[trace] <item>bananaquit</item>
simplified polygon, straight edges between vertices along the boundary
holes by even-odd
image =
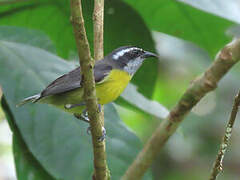
[[[103,58],[102,60],[96,61],[94,68],[94,74],[96,85],[96,95],[98,100],[99,106],[106,104],[115,100],[123,91],[133,76],[140,67],[145,59],[149,57],[158,57],[154,53],[148,52],[143,50],[143,49],[132,46],[125,46],[114,50],[114,51]],[[28,102],[34,102],[45,103],[53,105],[75,115],[75,116],[80,118],[84,113],[86,113],[84,100],[83,99],[83,88],[81,85],[82,78],[80,74],[80,67],[79,67],[68,73],[61,76],[48,85],[41,93],[35,95],[24,99],[19,105],[22,105]]]

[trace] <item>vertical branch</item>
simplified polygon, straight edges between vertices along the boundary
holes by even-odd
[[[104,0],[95,0],[94,3],[93,21],[94,25],[93,30],[94,28],[94,57],[95,61],[100,60],[104,57],[104,42],[103,38],[104,20]],[[102,109],[100,116],[100,119],[103,126],[104,126],[104,108],[102,105],[101,109]]]
[[[103,42],[104,44],[103,37],[103,32],[104,22],[103,24],[104,16],[104,0],[95,0],[94,5],[93,19],[94,23],[94,58],[95,60],[99,60],[103,58],[104,54],[104,49]]]
[[[214,180],[216,179],[218,174],[223,170],[223,159],[226,151],[229,144],[230,138],[232,134],[232,130],[236,117],[240,103],[240,91],[239,91],[235,98],[232,110],[231,115],[225,130],[225,134],[222,140],[218,154],[214,163],[213,169],[212,170],[211,175],[209,180]]]
[[[103,134],[102,127],[98,110],[98,105],[96,95],[95,82],[93,70],[94,65],[94,61],[91,59],[91,55],[88,41],[84,24],[84,21],[82,13],[82,9],[81,0],[71,0],[71,19],[73,26],[78,52],[83,82],[84,94],[84,99],[86,103],[86,106],[90,120],[90,125],[92,137],[93,150],[94,154],[94,173],[93,178],[97,180],[106,180],[108,177],[108,172],[106,159],[105,146],[105,141],[100,142],[99,139]]]
[[[104,40],[103,36],[104,32],[104,0],[95,0],[94,3],[93,21],[94,39],[94,59],[95,61],[100,60],[104,57]],[[100,121],[103,127],[104,125],[104,108],[103,106],[101,107],[100,120]],[[105,178],[108,179],[109,179],[110,175],[110,173],[107,166],[107,164],[106,162],[105,169],[106,167]],[[106,155],[105,158],[106,160]],[[104,145],[105,147],[105,144]]]

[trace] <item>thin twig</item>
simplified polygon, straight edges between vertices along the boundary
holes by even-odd
[[[214,90],[217,86],[217,84],[220,80],[230,69],[233,65],[239,61],[240,57],[240,39],[235,39],[221,50],[216,57],[216,58],[212,65],[200,76],[195,79],[190,85],[180,100],[177,104],[171,111],[168,116],[159,126],[145,145],[142,151],[138,155],[135,160],[126,172],[122,179],[123,180],[130,180],[141,179],[141,178],[152,163],[168,139],[176,130],[184,118],[199,101],[210,91]]]
[[[94,157],[94,179],[99,180],[104,180],[108,178],[108,172],[106,159],[105,146],[105,141],[99,142],[99,138],[103,135],[98,109],[98,105],[96,95],[95,82],[93,72],[94,62],[91,58],[90,50],[89,45],[86,34],[82,12],[81,0],[71,0],[71,12],[72,16],[71,19],[73,26],[75,37],[76,43],[77,45],[81,68],[83,82],[84,94],[84,100],[85,100],[89,118],[90,118],[90,123],[92,138]]]
[[[229,144],[232,133],[233,126],[235,122],[236,116],[239,108],[240,102],[240,91],[239,91],[235,98],[232,110],[231,115],[225,130],[225,134],[222,140],[218,154],[214,163],[214,165],[211,173],[210,180],[215,180],[220,172],[223,170],[223,159],[226,151]]]

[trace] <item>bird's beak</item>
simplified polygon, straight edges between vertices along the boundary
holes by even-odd
[[[145,53],[141,56],[144,58],[154,57],[158,58],[159,57],[155,54],[151,52],[145,51]]]

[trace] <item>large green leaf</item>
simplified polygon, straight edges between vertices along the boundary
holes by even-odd
[[[169,112],[166,108],[157,102],[155,101],[150,100],[146,98],[141,94],[137,91],[137,89],[133,84],[129,84],[126,89],[122,94],[121,96],[125,101],[138,108],[144,112],[154,116],[160,119],[162,119],[166,118]]]
[[[16,42],[38,47],[54,53],[56,53],[56,51],[55,47],[52,42],[43,32],[35,30],[33,30],[25,28],[10,26],[0,26],[0,39],[5,41]]]
[[[11,25],[23,27],[40,30],[44,32],[50,37],[57,49],[58,54],[66,58],[71,50],[74,50],[75,48],[74,38],[72,32],[72,27],[69,20],[70,15],[69,14],[69,2],[67,1],[43,0],[39,1],[32,0],[23,2],[19,3],[16,3],[8,5],[1,5],[0,10],[0,18],[1,16],[0,25]],[[66,2],[64,7],[63,2]]]
[[[60,58],[41,49],[13,42],[0,41],[0,83],[3,89],[4,94],[14,119],[23,139],[31,152],[41,164],[46,171],[57,179],[90,179],[93,170],[92,163],[93,159],[92,154],[91,138],[86,133],[86,129],[88,125],[75,119],[69,114],[63,112],[51,106],[40,104],[30,104],[20,108],[16,108],[16,104],[24,97],[37,93],[48,83],[57,77],[73,68],[72,65],[64,61]],[[105,113],[107,136],[107,152],[108,162],[112,175],[112,179],[119,179],[133,160],[141,147],[140,141],[122,122],[119,118],[112,104],[106,106]]]
[[[1,102],[5,112],[9,124],[13,133],[13,153],[15,162],[15,166],[17,178],[19,180],[43,180],[43,179],[47,180],[51,180],[55,179],[53,178],[47,173],[45,169],[43,169],[40,163],[36,161],[35,157],[29,152],[28,148],[23,140],[18,128],[15,123],[15,121],[7,103],[5,98],[3,97]]]
[[[230,20],[237,23],[240,23],[240,12],[239,1],[233,0],[227,0],[229,1],[223,0],[214,0],[210,1],[206,0],[198,0],[200,1],[192,0],[177,0],[180,1],[185,2],[185,3],[202,10],[216,15]]]
[[[225,32],[233,23],[227,20],[194,8],[190,6],[175,0],[143,0],[139,1],[135,0],[123,0],[128,3],[140,13],[144,19],[147,25],[152,29],[158,31],[188,40],[197,44],[201,47],[208,50],[208,51],[213,57],[222,46],[227,43],[229,39],[225,34]]]
[[[0,25],[7,25],[22,26],[43,31],[50,37],[56,47],[58,53],[61,57],[68,58],[76,58],[76,54],[75,41],[73,35],[72,26],[70,23],[70,5],[69,0],[42,0],[36,1],[32,0],[32,1],[23,2],[4,6],[0,6]],[[116,0],[112,0],[110,1],[106,1],[105,6],[104,38],[105,54],[120,46],[127,45],[135,45],[154,52],[154,43],[150,32],[141,17],[131,7],[120,1]],[[144,94],[147,97],[151,99],[157,75],[157,60],[151,60],[146,62],[145,62],[143,66],[135,76],[133,81],[138,87],[140,92]],[[83,0],[83,8],[87,33],[91,48],[93,44],[93,27],[92,23],[93,1]],[[144,72],[149,72],[147,77]]]

